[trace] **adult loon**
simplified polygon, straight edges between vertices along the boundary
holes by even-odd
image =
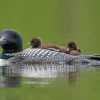
[[[0,58],[3,59],[8,59],[8,61],[14,64],[17,63],[23,63],[30,64],[30,63],[34,64],[34,62],[47,62],[45,63],[49,62],[53,63],[57,62],[55,63],[62,62],[66,62],[75,61],[73,60],[77,61],[88,62],[90,63],[94,61],[94,62],[98,62],[96,61],[95,60],[93,55],[93,57],[89,56],[75,56],[68,54],[62,53],[55,51],[44,49],[38,48],[32,49],[34,48],[29,48],[22,51],[23,47],[22,49],[22,39],[20,35],[16,31],[12,30],[8,30],[10,29],[1,31],[0,36],[0,44],[3,49],[3,51]],[[100,60],[100,58],[98,57],[94,57],[97,58]],[[100,63],[98,60],[99,64],[100,64]],[[13,56],[15,57],[12,57]]]
[[[98,57],[98,61],[96,60],[97,58],[95,55],[95,60],[93,57],[89,56],[75,56],[63,53],[62,53],[55,51],[44,49],[38,48],[32,49],[34,48],[30,48],[23,50],[22,39],[18,32],[17,32],[13,30],[7,29],[9,30],[4,30],[0,32],[0,44],[3,50],[0,56],[0,59],[2,59],[6,60],[7,64],[6,64],[1,67],[2,69],[3,83],[5,87],[14,86],[18,86],[20,83],[21,76],[19,72],[20,70],[21,69],[16,66],[21,66],[20,65],[20,64],[27,65],[33,65],[35,63],[43,62],[48,63],[48,62],[52,63],[67,62],[75,61],[78,62],[86,62],[92,65],[100,65],[100,57]],[[10,66],[12,67],[13,64],[14,67],[12,68],[15,68],[14,73],[11,72],[11,74],[9,77],[9,73],[6,73],[12,70],[9,70]],[[19,69],[16,72],[16,67]]]
[[[2,66],[0,66],[2,69],[2,78],[1,82],[3,87],[7,87],[11,86],[10,87],[14,86],[18,86],[20,83],[21,75],[19,73],[20,70],[16,71],[16,69],[13,73],[10,69],[11,66],[10,65],[6,63],[8,59],[9,59],[13,56],[11,55],[7,55],[9,52],[10,54],[13,53],[21,52],[23,50],[22,39],[19,33],[14,30],[8,29],[1,31],[0,34],[0,44],[3,50],[2,51],[2,52],[0,56],[0,62],[1,60],[0,65]],[[14,68],[16,68],[16,65],[14,65]]]
[[[8,29],[1,31],[0,34],[0,44],[3,50],[0,57],[2,59],[7,59],[11,57],[10,55],[5,55],[8,53],[15,53],[19,52],[23,50],[22,39],[19,33],[14,30]]]
[[[88,56],[84,55],[74,56],[72,55],[58,52],[46,49],[37,48],[31,49],[33,48],[29,48],[24,50],[23,51],[16,54],[14,54],[16,55],[8,60],[8,61],[12,63],[13,64],[29,65],[32,65],[36,63],[62,63],[71,64],[69,63],[74,64],[80,64],[95,65],[100,65],[100,57],[97,56],[87,55]]]

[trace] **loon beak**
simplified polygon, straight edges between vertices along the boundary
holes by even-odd
[[[0,41],[0,45],[6,44],[7,42],[8,41],[3,38],[1,38]]]

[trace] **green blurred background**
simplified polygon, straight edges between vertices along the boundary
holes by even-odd
[[[58,44],[66,47],[66,43],[71,40],[76,41],[84,54],[99,54],[100,52],[99,42],[100,32],[99,24],[100,22],[100,0],[0,0],[0,30],[5,29],[14,29],[18,31],[22,34],[24,44],[24,48],[30,47],[26,43],[34,36],[40,36],[42,39],[44,43],[51,43]],[[0,100],[53,100],[85,100],[100,100],[100,75],[99,71],[97,72],[93,71],[94,72],[90,73],[87,72],[79,77],[82,77],[77,81],[77,85],[75,86],[69,87],[68,81],[66,78],[64,79],[57,80],[51,84],[44,86],[24,86],[24,85],[20,88],[15,88],[1,89],[0,87]]]
[[[100,30],[99,26],[100,20],[100,0],[0,0],[0,30],[7,28],[14,29],[20,32],[21,32],[23,38],[24,44],[24,48],[28,47],[27,43],[32,37],[33,36],[40,36],[42,39],[44,43],[51,43],[58,44],[64,46],[66,46],[67,42],[70,41],[76,41],[84,54],[91,54],[100,53],[99,50],[100,50],[99,43]]]

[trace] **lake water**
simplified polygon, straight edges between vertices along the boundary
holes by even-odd
[[[61,63],[59,64],[54,63],[56,64],[48,63],[50,64],[45,63],[41,64],[36,64],[28,66],[29,65],[23,66],[8,66],[1,68],[0,73],[1,74],[0,77],[0,100],[85,100],[100,100],[100,77],[100,66],[87,66],[86,64],[82,65],[79,64],[69,65]]]

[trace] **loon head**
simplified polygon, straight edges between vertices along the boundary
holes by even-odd
[[[22,51],[22,39],[19,33],[14,30],[8,29],[1,31],[0,34],[0,44],[3,50],[3,52],[8,53],[14,53]]]

